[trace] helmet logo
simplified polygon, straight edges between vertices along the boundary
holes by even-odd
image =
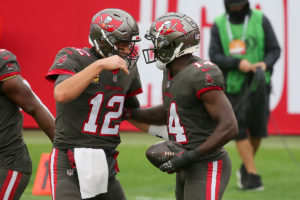
[[[123,22],[116,19],[107,14],[103,13],[95,18],[95,20],[91,23],[99,25],[101,28],[105,30],[105,31],[112,32],[118,28],[120,27]]]
[[[57,61],[58,63],[58,65],[60,65],[66,62],[67,58],[67,54],[65,54]]]
[[[177,19],[172,19],[168,20],[159,22],[156,23],[156,30],[159,30],[162,26],[162,29],[160,31],[160,35],[167,35],[176,31],[182,32],[182,33],[186,34],[186,32],[183,28],[183,23],[182,25],[181,20]]]

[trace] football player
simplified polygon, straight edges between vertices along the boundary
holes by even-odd
[[[20,68],[15,55],[5,49],[0,49],[0,129],[0,199],[6,200],[11,199],[18,200],[24,191],[29,181],[32,171],[32,162],[22,135],[23,127],[23,116],[20,110],[20,108],[27,113],[32,116],[42,130],[47,134],[51,141],[53,141],[55,125],[54,118],[49,111],[31,89],[28,83],[20,74]]]
[[[121,200],[126,199],[122,188],[119,182],[115,177],[118,171],[117,161],[116,160],[118,153],[115,149],[120,144],[119,127],[122,120],[124,107],[133,108],[139,108],[139,103],[136,96],[142,92],[139,74],[136,64],[138,57],[135,47],[135,43],[140,41],[138,25],[133,17],[125,11],[118,9],[106,9],[97,13],[92,19],[89,36],[89,41],[92,46],[91,48],[83,48],[67,47],[59,51],[52,66],[47,75],[48,79],[55,81],[54,92],[57,113],[54,145],[50,160],[50,172],[52,196],[54,200],[100,199],[116,199]]]
[[[231,162],[228,154],[223,147],[230,140],[237,135],[237,123],[230,103],[224,93],[224,83],[223,76],[219,68],[214,64],[191,54],[199,49],[200,32],[198,27],[194,20],[184,14],[178,13],[168,13],[161,16],[154,21],[145,37],[153,42],[154,48],[143,50],[146,63],[156,62],[157,67],[163,71],[162,91],[163,95],[163,104],[152,108],[132,110],[131,120],[155,124],[167,123],[169,138],[171,140],[176,141],[184,145],[185,150],[180,149],[170,143],[169,148],[175,152],[175,156],[170,160],[159,167],[161,171],[170,173],[177,172],[176,177],[176,189],[175,191],[177,200],[190,200],[221,199],[230,178],[231,172]],[[150,59],[151,53],[154,53],[154,59]]]

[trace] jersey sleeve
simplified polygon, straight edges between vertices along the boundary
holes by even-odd
[[[18,74],[20,74],[20,68],[18,63],[14,54],[10,52],[5,49],[0,49],[0,82],[2,82]]]
[[[200,65],[195,65],[196,69],[196,73],[193,74],[192,83],[193,90],[195,91],[195,94],[198,99],[201,99],[201,94],[211,90],[224,90],[225,88],[224,80],[223,75],[221,71],[217,66],[212,63],[208,62],[210,64],[205,64],[200,67],[198,66]]]
[[[126,98],[128,98],[139,94],[143,92],[142,87],[142,86],[139,73],[136,64],[133,69],[130,72],[133,76],[131,84],[129,89],[126,94]]]
[[[55,81],[58,76],[58,75],[63,74],[73,75],[77,73],[78,71],[78,66],[80,66],[80,65],[77,58],[77,54],[73,48],[68,48],[70,47],[60,50],[56,56],[53,64],[46,75],[46,79],[51,81]]]

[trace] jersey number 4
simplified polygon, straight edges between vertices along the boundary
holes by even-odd
[[[170,136],[171,135],[175,135],[175,138],[177,142],[182,143],[187,143],[187,138],[185,132],[184,126],[181,125],[179,116],[177,112],[177,106],[175,102],[172,102],[170,106],[169,114],[168,127]]]
[[[114,108],[119,103],[119,107],[117,111],[110,111],[105,114],[103,122],[100,131],[100,135],[118,135],[119,131],[119,124],[115,125],[112,127],[110,126],[111,122],[111,120],[116,120],[120,118],[122,114],[125,97],[121,95],[116,95],[112,97],[111,97],[108,102],[106,106],[106,108]],[[93,97],[90,101],[89,103],[91,107],[90,112],[88,118],[88,120],[84,122],[83,127],[83,131],[84,133],[93,134],[97,134],[99,126],[99,124],[97,124],[97,120],[102,107],[104,97],[104,93],[99,93]]]

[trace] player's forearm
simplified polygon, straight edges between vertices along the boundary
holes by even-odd
[[[53,142],[55,129],[55,120],[51,113],[47,110],[41,107],[36,109],[35,110],[35,111],[31,113],[31,115],[35,120],[41,129],[44,131],[51,141],[52,142]]]
[[[58,103],[65,103],[72,100],[76,98],[89,86],[92,81],[102,70],[103,69],[101,64],[97,61],[96,61],[78,73],[55,86],[54,93],[54,97]]]
[[[157,106],[148,108],[140,108],[134,109],[132,110],[131,119],[141,122],[151,124],[161,125],[166,124],[166,115],[163,109],[163,106],[161,105]]]
[[[138,122],[134,120],[129,120],[129,122],[137,128],[151,135],[168,140],[168,133],[167,126],[165,125],[153,125],[145,123]]]
[[[129,122],[137,128],[143,131],[144,132],[148,132],[150,124],[144,123],[139,122],[134,120],[128,120]]]
[[[208,155],[212,153],[223,146],[236,136],[238,133],[238,127],[236,122],[235,119],[229,120],[229,119],[224,122],[219,124],[216,128],[204,143],[203,143],[195,149],[197,157],[198,158]]]

